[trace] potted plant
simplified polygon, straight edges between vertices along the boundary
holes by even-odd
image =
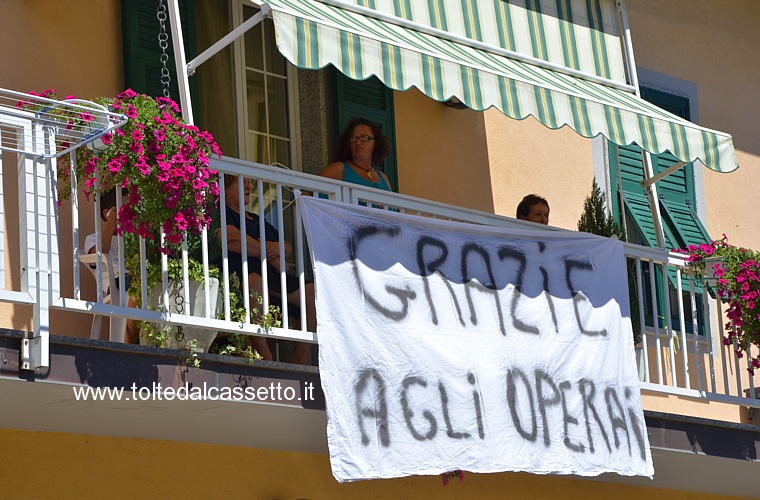
[[[730,245],[725,234],[722,239],[698,245],[691,245],[679,251],[689,254],[688,261],[694,270],[695,275],[709,285],[713,285],[719,299],[727,304],[724,345],[736,345],[735,352],[740,359],[746,352],[750,357],[748,371],[754,375],[754,368],[760,368],[760,354],[752,357],[750,349],[753,346],[760,349],[760,252]]]

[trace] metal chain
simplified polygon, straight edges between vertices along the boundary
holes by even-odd
[[[161,81],[163,89],[163,96],[170,99],[170,87],[171,79],[168,67],[167,68],[168,58],[167,50],[168,48],[168,35],[166,31],[166,27],[167,9],[164,0],[159,0],[157,11],[157,18],[159,22],[160,29],[158,37],[159,46],[162,52],[160,59],[162,65],[161,74]]]
[[[175,311],[180,315],[184,314],[184,295],[182,292],[184,286],[182,280],[174,280],[171,282],[172,294],[169,295],[174,297],[175,307]],[[183,327],[181,325],[176,327],[176,331],[174,335],[176,341],[181,343],[184,339]]]

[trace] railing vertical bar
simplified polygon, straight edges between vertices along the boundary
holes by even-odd
[[[168,256],[162,252],[161,255],[162,282],[163,286],[163,308],[165,312],[169,312],[169,295],[168,288],[169,290],[168,277]],[[163,248],[166,242],[165,234],[163,230],[161,230],[160,235],[160,244]]]
[[[634,261],[636,268],[636,281],[638,297],[639,315],[640,328],[642,341],[642,352],[644,367],[644,378],[646,383],[650,382],[650,378],[648,354],[648,345],[646,328],[645,323],[644,301],[643,300],[644,296],[643,291],[642,262],[640,257],[636,257]]]
[[[300,321],[301,331],[307,331],[306,312],[305,279],[304,258],[304,248],[303,225],[300,210],[300,203],[294,203],[296,231],[295,230],[296,242],[296,270],[299,281]]]
[[[707,340],[710,382],[711,392],[717,392],[717,383],[715,373],[715,367],[713,341],[713,331],[709,303],[709,296],[706,283],[704,283],[702,290],[702,305],[704,312],[704,322],[705,336]],[[699,331],[695,329],[695,341],[699,343]]]
[[[102,254],[102,221],[101,217],[102,211],[101,207],[100,182],[100,178],[98,170],[96,168],[95,175],[95,201],[94,205],[95,233],[95,246],[97,258],[96,263],[97,303],[103,303],[103,283]]]
[[[694,281],[696,280],[692,272],[690,275],[690,304],[692,311],[692,321],[694,330],[695,344],[695,368],[697,376],[698,388],[699,391],[704,391],[703,373],[702,369],[701,350],[700,343],[698,337],[699,328],[697,302],[696,298]]]
[[[286,273],[287,262],[285,256],[284,233],[284,223],[282,197],[282,185],[278,182],[276,185],[276,204],[277,208],[278,232],[279,237],[278,239],[279,267],[278,271],[280,275],[280,294],[282,298],[281,302],[282,312],[282,327],[289,330],[289,322],[288,299]],[[303,294],[303,289],[299,291]],[[268,310],[263,311],[268,313]]]
[[[118,274],[114,276],[121,277],[119,284],[120,289],[118,290],[119,296],[119,302],[121,306],[126,306],[128,302],[128,290],[126,286],[127,281],[126,278],[124,244],[123,235],[117,235],[117,252],[119,264],[118,269]],[[117,218],[122,206],[123,194],[121,186],[117,186],[117,191],[116,202]]]
[[[146,253],[145,239],[143,237],[139,237],[140,264],[141,282],[141,309],[148,309],[147,279],[146,260],[147,260]]]
[[[222,276],[224,287],[224,317],[226,321],[231,321],[230,289],[229,276],[228,248],[227,239],[227,223],[226,219],[227,211],[225,185],[225,174],[220,173],[219,178],[220,189],[219,194],[220,235],[211,235],[220,239],[222,250]]]
[[[80,278],[79,243],[79,211],[78,188],[76,172],[76,152],[73,151],[69,154],[70,162],[69,176],[71,188],[71,202],[73,257],[72,262],[73,266],[74,284],[74,298],[81,301],[81,282]]]
[[[259,239],[261,259],[261,285],[263,301],[262,306],[262,311],[268,311],[269,307],[268,274],[268,261],[267,257],[265,229],[266,224],[265,215],[264,184],[262,178],[257,178],[257,194],[259,225]]]
[[[244,186],[245,180],[242,175],[237,175],[238,189],[238,211],[240,219],[240,227],[239,227],[241,243],[242,271],[243,276],[240,277],[241,283],[243,287],[243,302],[245,307],[246,315],[245,323],[248,324],[251,322],[251,311],[249,282],[248,278],[250,270],[248,268],[248,257],[246,223],[247,218],[244,194]]]
[[[659,314],[657,301],[656,278],[655,266],[654,262],[650,260],[648,264],[650,280],[650,295],[652,303],[653,319],[653,325],[655,340],[655,346],[657,369],[657,384],[663,384],[662,351],[660,336],[659,319]]]
[[[183,303],[184,301],[183,313],[187,315],[191,315],[190,306],[190,291],[189,268],[187,233],[183,233],[182,250],[182,271],[183,293]]]
[[[729,363],[726,356],[726,351],[728,347],[724,342],[723,317],[722,306],[722,302],[719,296],[716,294],[717,322],[718,325],[719,341],[721,356],[721,362],[723,370],[723,374],[724,394],[730,395],[730,392],[728,368]]]
[[[206,306],[205,309],[205,317],[209,319],[212,317],[211,314],[212,313],[210,305],[211,304],[209,276],[208,242],[207,228],[204,228],[201,233],[202,257],[204,288],[204,298]],[[216,311],[214,311],[215,315],[216,318]]]
[[[675,357],[675,350],[677,338],[674,342],[673,333],[672,320],[670,302],[670,285],[668,273],[668,262],[666,261],[661,264],[661,275],[662,279],[665,309],[665,323],[667,331],[666,337],[669,345],[668,348],[670,364],[671,378],[671,384],[674,388],[678,386]],[[682,345],[682,349],[686,349],[686,345]]]
[[[736,353],[739,347],[737,339],[733,339],[732,342],[733,353],[735,367],[736,377],[737,391],[737,395],[741,396],[743,389],[743,384],[741,378],[741,371],[742,371],[739,359]]]
[[[684,378],[684,387],[689,390],[691,386],[688,358],[688,342],[686,334],[683,294],[682,269],[681,266],[677,266],[676,269],[677,301],[678,305],[679,325],[680,328],[679,337],[681,341],[682,351],[682,359]]]

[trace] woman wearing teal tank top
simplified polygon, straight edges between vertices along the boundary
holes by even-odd
[[[346,128],[339,139],[335,155],[335,162],[328,164],[319,175],[326,177],[384,190],[391,191],[389,180],[384,172],[377,170],[373,165],[379,165],[389,154],[388,142],[379,125],[364,118],[359,117],[353,119]]]

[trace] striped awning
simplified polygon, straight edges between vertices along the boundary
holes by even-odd
[[[406,90],[414,86],[435,100],[445,101],[455,97],[476,111],[495,107],[509,117],[520,120],[532,115],[551,130],[567,125],[584,137],[602,135],[619,145],[637,144],[654,155],[667,151],[686,163],[698,160],[714,171],[729,172],[738,167],[731,135],[702,128],[636,97],[626,78],[614,0],[253,0],[257,5],[268,4],[273,13],[278,49],[292,64],[303,69],[320,69],[331,63],[348,77],[361,80],[375,75],[392,89]]]

